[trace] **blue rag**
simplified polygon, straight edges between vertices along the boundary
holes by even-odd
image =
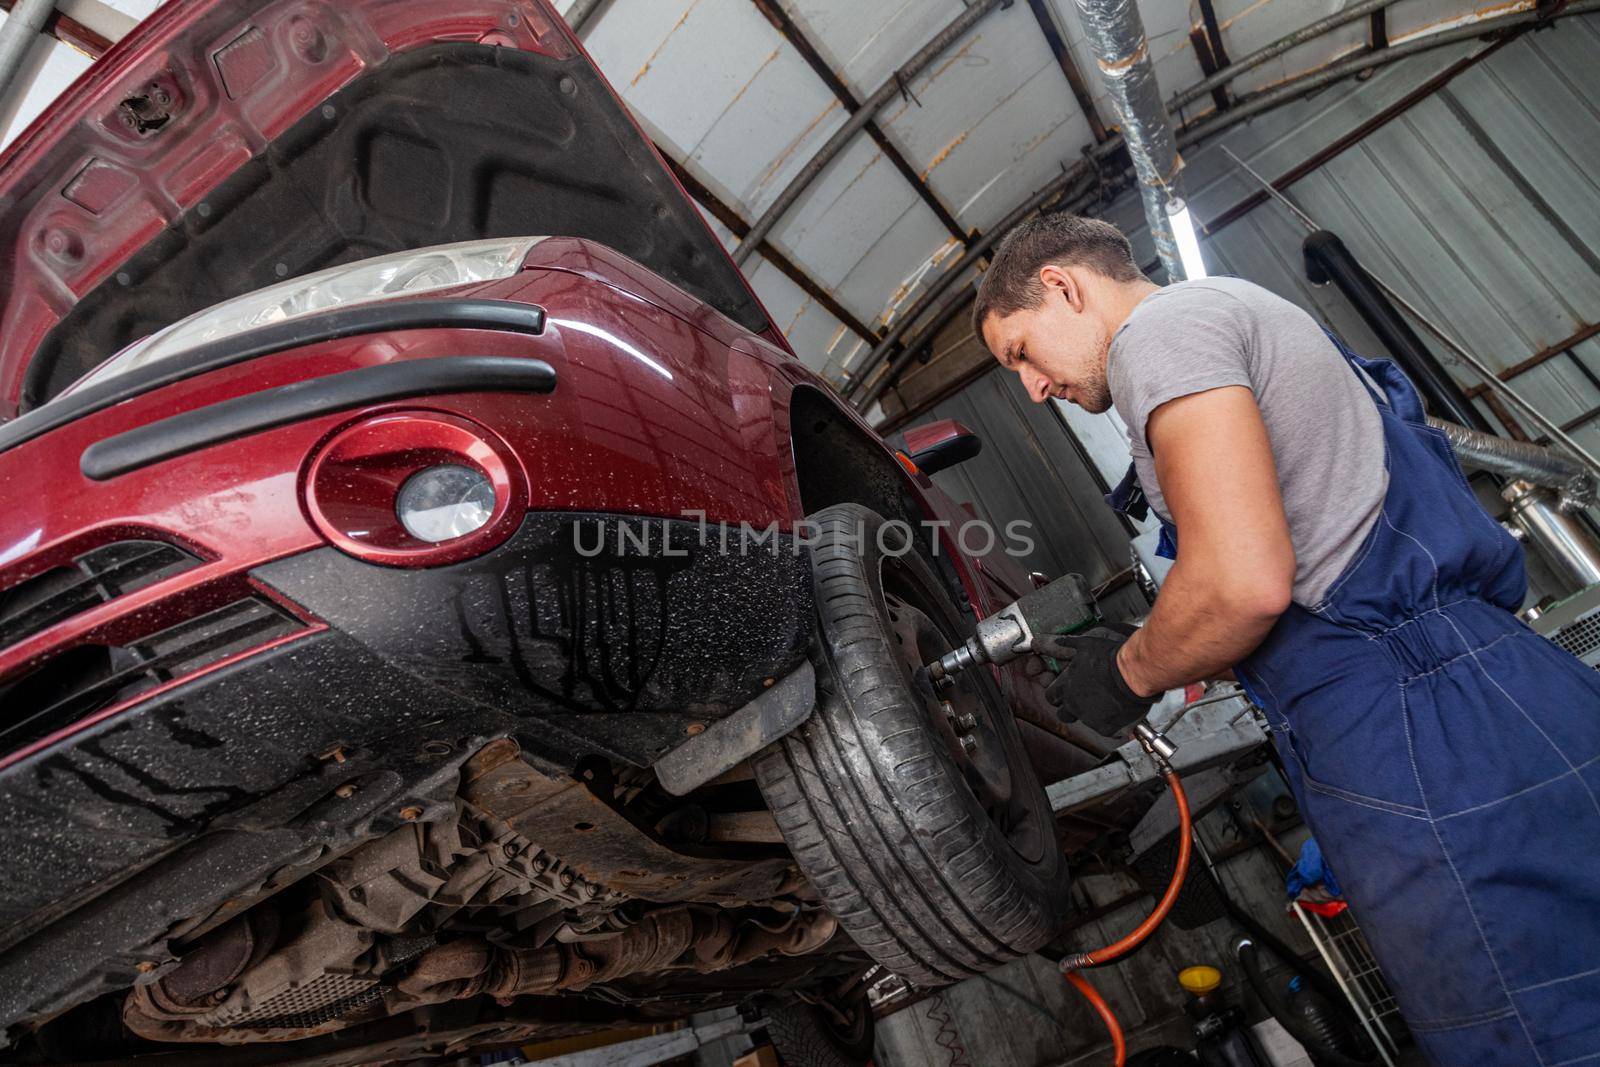
[[[1319,846],[1314,838],[1308,838],[1303,845],[1298,860],[1286,877],[1287,896],[1292,900],[1298,897],[1302,890],[1320,883],[1332,897],[1343,898],[1342,890],[1334,873],[1325,863]]]

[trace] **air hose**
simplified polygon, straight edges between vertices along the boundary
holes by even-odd
[[[1115,961],[1130,952],[1150,936],[1166,918],[1174,906],[1186,878],[1192,853],[1191,813],[1179,775],[1168,766],[1164,775],[1177,809],[1179,852],[1170,883],[1154,910],[1127,935],[1105,947],[1088,952],[1069,954],[1061,959],[1060,968],[1067,981],[1086,998],[1105,1024],[1112,1043],[1115,1067],[1125,1067],[1126,1059],[1125,1041],[1119,1024],[1105,1001],[1080,971]]]

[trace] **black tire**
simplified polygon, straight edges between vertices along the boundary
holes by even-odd
[[[819,638],[813,651],[818,681],[818,708],[802,727],[759,754],[753,764],[760,787],[796,860],[848,934],[878,962],[918,987],[937,987],[995,968],[1048,942],[1067,912],[1069,879],[1045,795],[1025,754],[1016,724],[987,669],[963,673],[944,705],[912,677],[916,666],[962,641],[974,623],[954,607],[930,565],[919,553],[881,550],[882,517],[859,505],[837,505],[816,513],[812,558]],[[972,716],[964,732],[978,742],[972,751],[961,747],[952,705]],[[915,632],[907,638],[907,617],[914,617]]]
[[[786,1067],[865,1067],[871,1060],[874,1048],[874,1017],[864,997],[847,1011],[849,1022],[843,1024],[824,1009],[808,1003],[773,1005],[767,1013],[767,1030]]]

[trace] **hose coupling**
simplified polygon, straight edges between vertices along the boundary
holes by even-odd
[[[1147,721],[1140,721],[1135,727],[1135,737],[1143,748],[1157,763],[1165,773],[1173,770],[1170,761],[1176,750],[1176,746],[1161,732],[1156,729]]]
[[[1059,964],[1059,970],[1064,974],[1096,966],[1092,953],[1079,952],[1069,954],[1063,957]]]

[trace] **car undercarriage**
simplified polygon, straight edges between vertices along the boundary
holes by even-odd
[[[581,791],[588,800],[564,810],[594,813],[607,804],[600,791],[621,804],[617,818],[647,817],[642,786],[608,782],[598,792],[549,780],[518,758],[514,744],[501,740],[477,752],[464,767],[463,788],[450,813],[439,822],[415,822],[330,861],[309,877],[232,919],[196,932],[179,965],[162,969],[126,999],[121,1016],[131,1031],[152,1041],[238,1043],[294,1041],[459,1000],[554,996],[564,991],[592,991],[642,1012],[666,990],[682,996],[674,972],[711,974],[819,952],[835,938],[838,928],[781,858],[745,870],[737,883],[711,863],[697,877],[655,873],[672,902],[646,901],[589,880],[518,832],[515,809],[547,804],[563,792]],[[603,825],[578,821],[576,827],[622,852],[638,844],[616,819]],[[828,959],[817,978],[848,968],[848,960]]]

